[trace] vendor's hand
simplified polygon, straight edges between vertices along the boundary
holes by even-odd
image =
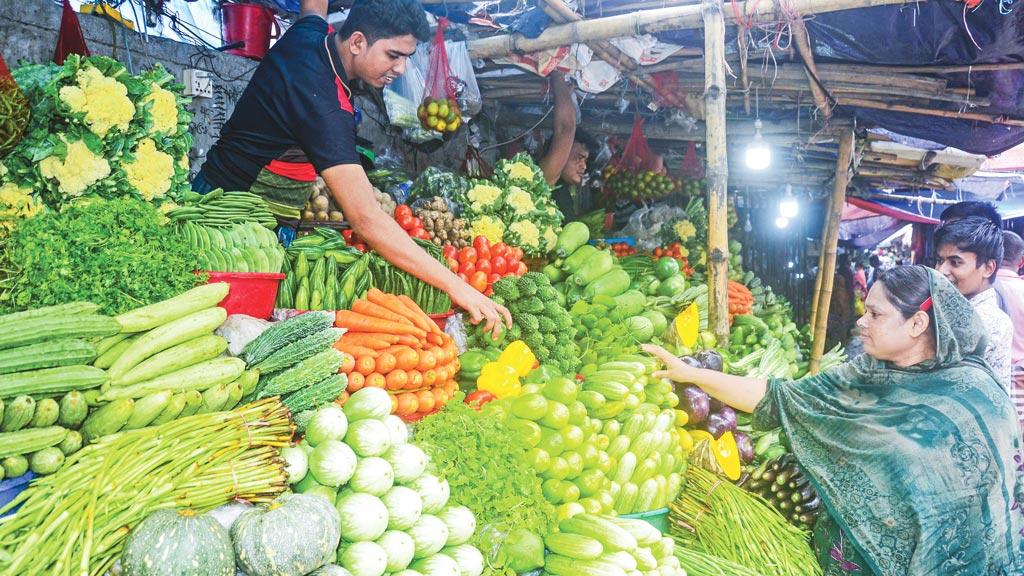
[[[693,383],[697,381],[699,369],[689,365],[659,345],[645,344],[640,347],[643,351],[660,359],[665,364],[665,369],[653,372],[653,377],[658,378],[666,378],[679,383]]]
[[[482,321],[486,322],[485,331],[491,333],[495,339],[500,335],[500,325],[504,324],[506,329],[512,326],[512,318],[510,313],[505,307],[498,304],[467,284],[463,283],[449,294],[453,302],[468,313],[472,324],[476,325]]]

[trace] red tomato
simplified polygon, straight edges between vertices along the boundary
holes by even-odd
[[[396,216],[396,221],[403,230],[409,230],[412,226],[413,217],[409,214],[404,214],[400,216]]]
[[[522,249],[518,247],[511,247],[510,252],[516,260],[522,260],[524,256],[524,253]]]
[[[460,250],[458,255],[458,259],[462,264],[469,263],[475,263],[477,259],[477,253],[475,249],[471,247],[465,247]]]
[[[446,259],[446,263],[452,272],[458,272],[459,266],[458,261],[454,258],[450,257]]]
[[[403,216],[407,215],[412,218],[412,210],[409,206],[404,204],[401,204],[396,206],[394,214],[396,220]]]
[[[656,247],[652,255],[656,258],[660,258],[663,254],[664,252],[661,247]]]
[[[509,251],[509,247],[503,242],[499,242],[491,246],[491,252],[492,258],[496,256],[500,256],[504,257],[508,255]]]
[[[476,390],[467,395],[464,401],[467,404],[479,410],[482,405],[487,403],[496,399],[496,398],[491,392],[482,390]]]
[[[476,266],[474,262],[467,262],[463,261],[459,266],[459,273],[468,276],[472,276],[476,271]]]
[[[445,244],[442,249],[443,255],[446,259],[453,259],[457,258],[458,251],[453,245],[449,244]]]
[[[489,275],[492,271],[492,263],[489,259],[483,258],[479,258],[476,262],[476,269],[485,273]]]
[[[525,275],[528,271],[528,268],[525,263],[519,261],[518,266],[516,273],[519,276]]]
[[[413,217],[411,221],[411,227],[414,228],[422,228],[423,224],[421,219],[417,217]]]
[[[490,297],[493,295],[493,288],[492,286],[488,286],[484,293],[485,296]]]
[[[477,261],[486,260],[490,260],[492,257],[490,250],[477,250]]]
[[[426,230],[422,228],[417,228],[411,236],[426,241],[431,241],[431,236]]]
[[[358,242],[352,246],[361,252],[366,252],[368,248],[366,244],[361,242]]]
[[[491,245],[488,239],[484,236],[477,236],[473,241],[473,246],[477,251],[478,253],[482,251],[490,251]]]
[[[354,233],[354,231],[350,229],[347,229],[342,231],[342,235],[343,237],[346,241],[347,242],[351,240]]]
[[[504,274],[507,269],[507,261],[504,256],[500,255],[492,255],[491,261],[491,271],[497,274]]]
[[[476,271],[470,278],[470,285],[475,289],[482,293],[488,288],[488,279],[487,274],[481,271]]]
[[[488,277],[488,282],[491,284],[501,279],[503,277],[499,274],[495,273],[491,273]]]

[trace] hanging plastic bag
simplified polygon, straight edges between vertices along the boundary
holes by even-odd
[[[88,57],[91,53],[86,43],[77,14],[68,0],[63,0],[62,17],[53,60],[57,65],[63,65],[67,55],[76,54]]]
[[[643,131],[643,120],[639,115],[635,117],[630,137],[619,157],[612,159],[605,171],[605,195],[610,198],[627,199],[637,201],[646,201],[662,198],[677,190],[677,182],[666,175],[662,156],[654,153],[650,148]]]
[[[422,64],[422,58],[417,58],[418,52],[407,60],[405,73],[386,86],[383,92],[383,96],[389,121],[394,126],[411,129],[417,129],[421,127],[421,122],[417,115],[418,106],[423,97],[425,79]]]
[[[0,160],[21,140],[30,117],[30,105],[25,95],[16,82],[1,55],[0,58]]]
[[[678,174],[679,179],[698,180],[703,179],[705,174],[704,167],[696,151],[696,143],[692,141],[688,143]]]
[[[479,149],[470,144],[467,146],[464,158],[460,168],[460,172],[470,178],[489,180],[493,175],[493,169],[481,155]]]
[[[438,19],[438,24],[431,45],[423,97],[418,109],[418,117],[424,129],[431,130],[441,134],[454,133],[462,123],[461,112],[457,101],[458,87],[457,80],[452,76],[447,47],[443,37],[450,21],[443,17]]]
[[[456,99],[463,121],[476,115],[480,111],[482,104],[482,99],[479,87],[476,80],[471,58],[465,40],[456,42],[446,42],[446,49],[448,56],[451,78],[455,85]]]

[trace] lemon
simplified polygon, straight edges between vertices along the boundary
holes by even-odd
[[[459,128],[461,124],[461,119],[458,117],[453,118],[455,119],[449,121],[448,128],[449,132],[455,132]]]
[[[444,118],[448,116],[450,111],[449,105],[447,101],[441,101],[438,106],[437,113],[438,116]]]
[[[441,119],[437,119],[437,121],[434,127],[435,130],[439,132],[445,132],[447,127],[447,125],[445,121]]]
[[[427,106],[427,112],[429,116],[438,116],[439,108],[440,108],[437,102],[431,101]]]

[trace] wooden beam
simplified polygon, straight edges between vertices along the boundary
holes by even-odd
[[[989,114],[973,112],[961,112],[957,111],[933,109],[881,102],[871,100],[842,97],[837,97],[837,102],[841,105],[909,113],[966,120],[975,120],[995,124],[1020,127],[1024,127],[1024,119],[1009,118],[1002,115]]]
[[[822,237],[822,264],[819,268],[820,286],[817,296],[817,306],[814,314],[813,339],[809,371],[812,375],[817,373],[824,350],[831,296],[833,289],[840,222],[848,183],[854,145],[854,134],[852,129],[844,132],[841,137],[838,156],[836,162],[836,172],[832,194],[829,201]]]
[[[831,105],[826,96],[825,92],[817,82],[820,77],[815,63],[808,33],[801,17],[798,15],[790,21],[791,32],[793,36],[793,41],[799,54],[804,62],[807,79],[816,107],[827,119],[831,117],[832,113]]]
[[[528,38],[519,33],[500,35],[468,41],[467,47],[472,58],[495,58],[514,54],[534,52],[579,43],[674,30],[702,28],[703,24],[701,6],[692,5],[639,11],[621,15],[550,26],[536,38]],[[909,3],[908,0],[789,0],[785,2],[786,9],[802,14],[812,14],[875,6]],[[782,0],[747,0],[737,4],[744,18],[759,22],[779,21],[782,13]],[[735,17],[730,9],[723,16],[725,21],[735,24]]]
[[[704,28],[705,50],[705,107],[707,168],[706,173],[708,217],[708,236],[707,257],[709,298],[709,328],[720,342],[726,342],[729,336],[728,311],[728,267],[729,263],[727,209],[728,161],[726,114],[725,31],[722,3],[718,0],[703,0],[701,7]]]

